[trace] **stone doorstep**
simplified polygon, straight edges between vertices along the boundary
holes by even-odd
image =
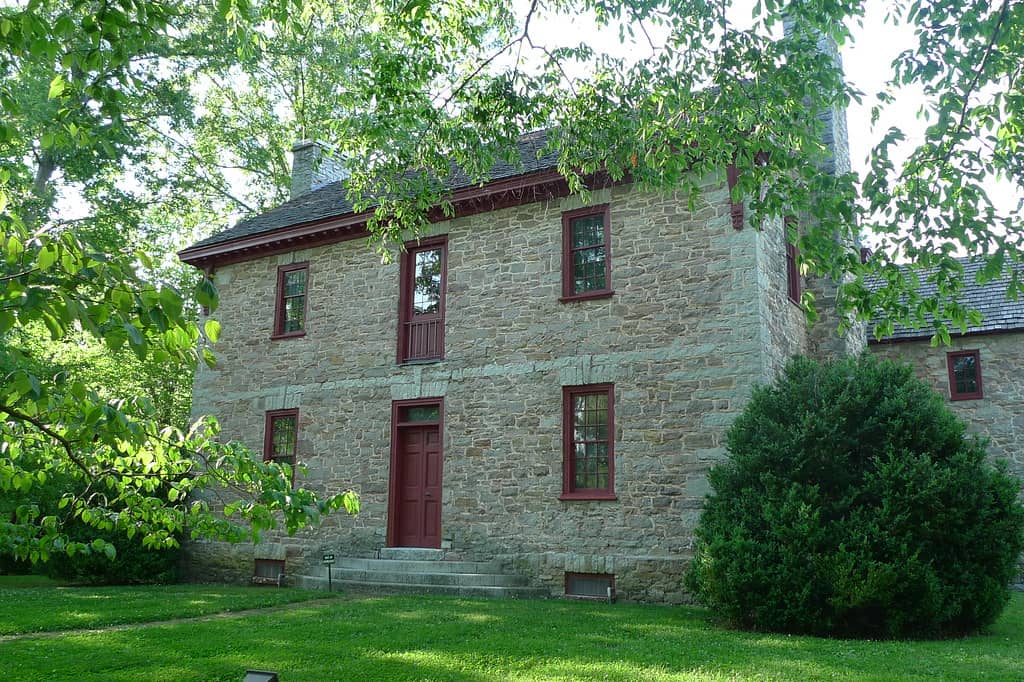
[[[365,594],[422,594],[445,595],[469,597],[506,598],[531,598],[538,599],[551,597],[545,588],[527,587],[442,585],[400,583],[366,582],[336,580],[332,582],[336,589]],[[327,590],[328,584],[326,578],[303,576],[294,576],[298,588]]]
[[[409,573],[503,573],[501,564],[497,562],[465,561],[430,561],[412,560],[351,558],[339,557],[333,566],[335,572],[342,570],[365,571],[393,571]],[[327,576],[327,566],[319,566],[318,573]]]
[[[291,576],[296,586],[315,589],[327,589],[329,583],[353,592],[421,594],[440,594],[508,598],[541,598],[551,596],[545,588],[530,587],[525,576],[506,573],[498,562],[456,561],[442,561],[443,551],[397,548],[388,548],[380,552],[383,556],[392,558],[370,559],[340,557],[330,568],[330,582],[327,566],[316,566],[305,574]]]
[[[440,561],[444,559],[445,551],[440,549],[399,547],[384,547],[379,550],[378,555],[379,559],[394,560],[427,561]]]
[[[478,573],[444,572],[435,573],[419,572],[406,572],[394,570],[354,570],[343,569],[332,571],[332,579],[350,582],[367,583],[434,585],[479,586],[502,587],[528,587],[528,582],[525,576],[495,573]],[[326,580],[327,573],[316,576],[310,576]]]

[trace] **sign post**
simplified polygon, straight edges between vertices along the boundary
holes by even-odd
[[[335,561],[335,557],[333,553],[324,553],[322,557],[322,563],[328,567],[328,591],[332,593],[332,566]]]

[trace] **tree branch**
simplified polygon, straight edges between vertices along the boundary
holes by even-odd
[[[72,442],[37,418],[31,416],[11,407],[0,405],[0,410],[13,418],[30,424],[62,446],[70,460],[87,475],[91,479],[95,475],[75,452]]]

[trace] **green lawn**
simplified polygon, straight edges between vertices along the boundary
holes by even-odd
[[[167,619],[192,617],[222,612],[265,607],[326,597],[326,593],[302,590],[249,587],[196,585],[121,587],[49,587],[17,588],[15,580],[0,581],[0,635],[101,627],[118,624],[147,622]]]
[[[330,680],[616,680],[849,680],[858,682],[890,680],[1021,680],[1024,675],[1024,595],[1017,594],[1007,612],[989,634],[968,639],[931,642],[865,642],[743,633],[716,628],[703,609],[579,603],[560,601],[492,601],[415,597],[338,600],[328,604],[302,605],[283,611],[226,619],[98,633],[71,633],[53,638],[31,638],[0,643],[6,682],[22,680],[179,680],[239,682],[246,667],[278,670],[283,682]]]

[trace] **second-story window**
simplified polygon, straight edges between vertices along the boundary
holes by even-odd
[[[299,263],[279,267],[278,276],[274,329],[273,338],[280,338],[304,335],[306,326],[306,303],[308,276],[308,263]]]
[[[447,237],[442,236],[422,240],[407,245],[401,263],[400,310],[398,340],[398,363],[441,360],[444,355],[444,329],[445,295],[447,268]]]
[[[799,234],[795,218],[787,218],[785,222],[784,238],[786,245],[786,260],[787,294],[789,299],[795,303],[800,303],[802,291],[801,281],[799,269],[799,251],[797,246],[790,241],[789,234],[790,228]]]
[[[562,290],[562,301],[606,297],[612,295],[611,279],[610,228],[609,206],[606,204],[563,213]]]

